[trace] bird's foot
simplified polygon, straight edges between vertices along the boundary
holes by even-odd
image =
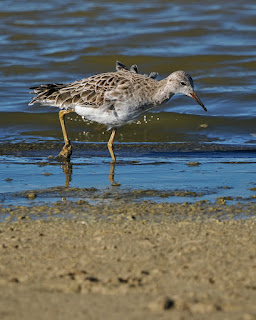
[[[64,145],[61,151],[57,157],[56,158],[56,159],[61,160],[69,160],[72,154],[72,147],[70,143],[68,143]]]

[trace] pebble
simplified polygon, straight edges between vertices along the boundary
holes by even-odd
[[[36,193],[32,192],[30,192],[26,194],[26,198],[31,199],[29,200],[34,200],[36,197]]]
[[[49,176],[53,174],[48,172],[43,172],[42,175]]]
[[[186,165],[189,166],[199,166],[200,164],[200,162],[196,162],[192,161],[191,162],[187,162]]]
[[[155,300],[151,302],[148,306],[150,310],[155,311],[169,310],[175,306],[175,301],[167,296],[160,296]]]

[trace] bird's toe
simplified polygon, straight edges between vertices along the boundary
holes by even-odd
[[[67,145],[64,145],[60,153],[59,154],[56,158],[60,160],[69,160],[72,154],[72,146],[69,144],[65,144]]]

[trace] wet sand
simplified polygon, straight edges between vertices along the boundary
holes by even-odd
[[[122,152],[121,156],[129,154],[134,154],[146,152],[162,152],[160,153],[177,152],[181,153],[184,152],[226,152],[230,151],[251,152],[255,153],[256,149],[255,145],[233,145],[229,144],[203,143],[192,142],[176,143],[158,143],[120,143],[116,142],[114,146],[116,150]],[[36,154],[38,156],[56,156],[63,147],[63,142],[46,141],[41,143],[26,142],[12,143],[7,142],[3,143],[0,143],[0,155],[32,156]],[[104,156],[106,152],[109,158],[109,153],[107,149],[106,143],[79,143],[72,141],[73,151],[73,156],[77,156],[80,157],[86,155],[92,155],[95,151],[98,156]]]
[[[0,319],[133,319],[256,319],[256,236],[255,203],[228,205],[222,203],[210,204],[203,201],[192,204],[154,203],[148,202],[123,204],[118,199],[115,206],[91,205],[82,200],[75,202],[66,202],[49,205],[1,207],[1,214],[7,216],[7,221],[0,224]],[[237,220],[233,218],[241,214],[250,218]],[[60,214],[69,218],[59,218]]]

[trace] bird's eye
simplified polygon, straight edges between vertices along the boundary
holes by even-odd
[[[184,82],[180,82],[181,85],[184,86],[187,84]]]

